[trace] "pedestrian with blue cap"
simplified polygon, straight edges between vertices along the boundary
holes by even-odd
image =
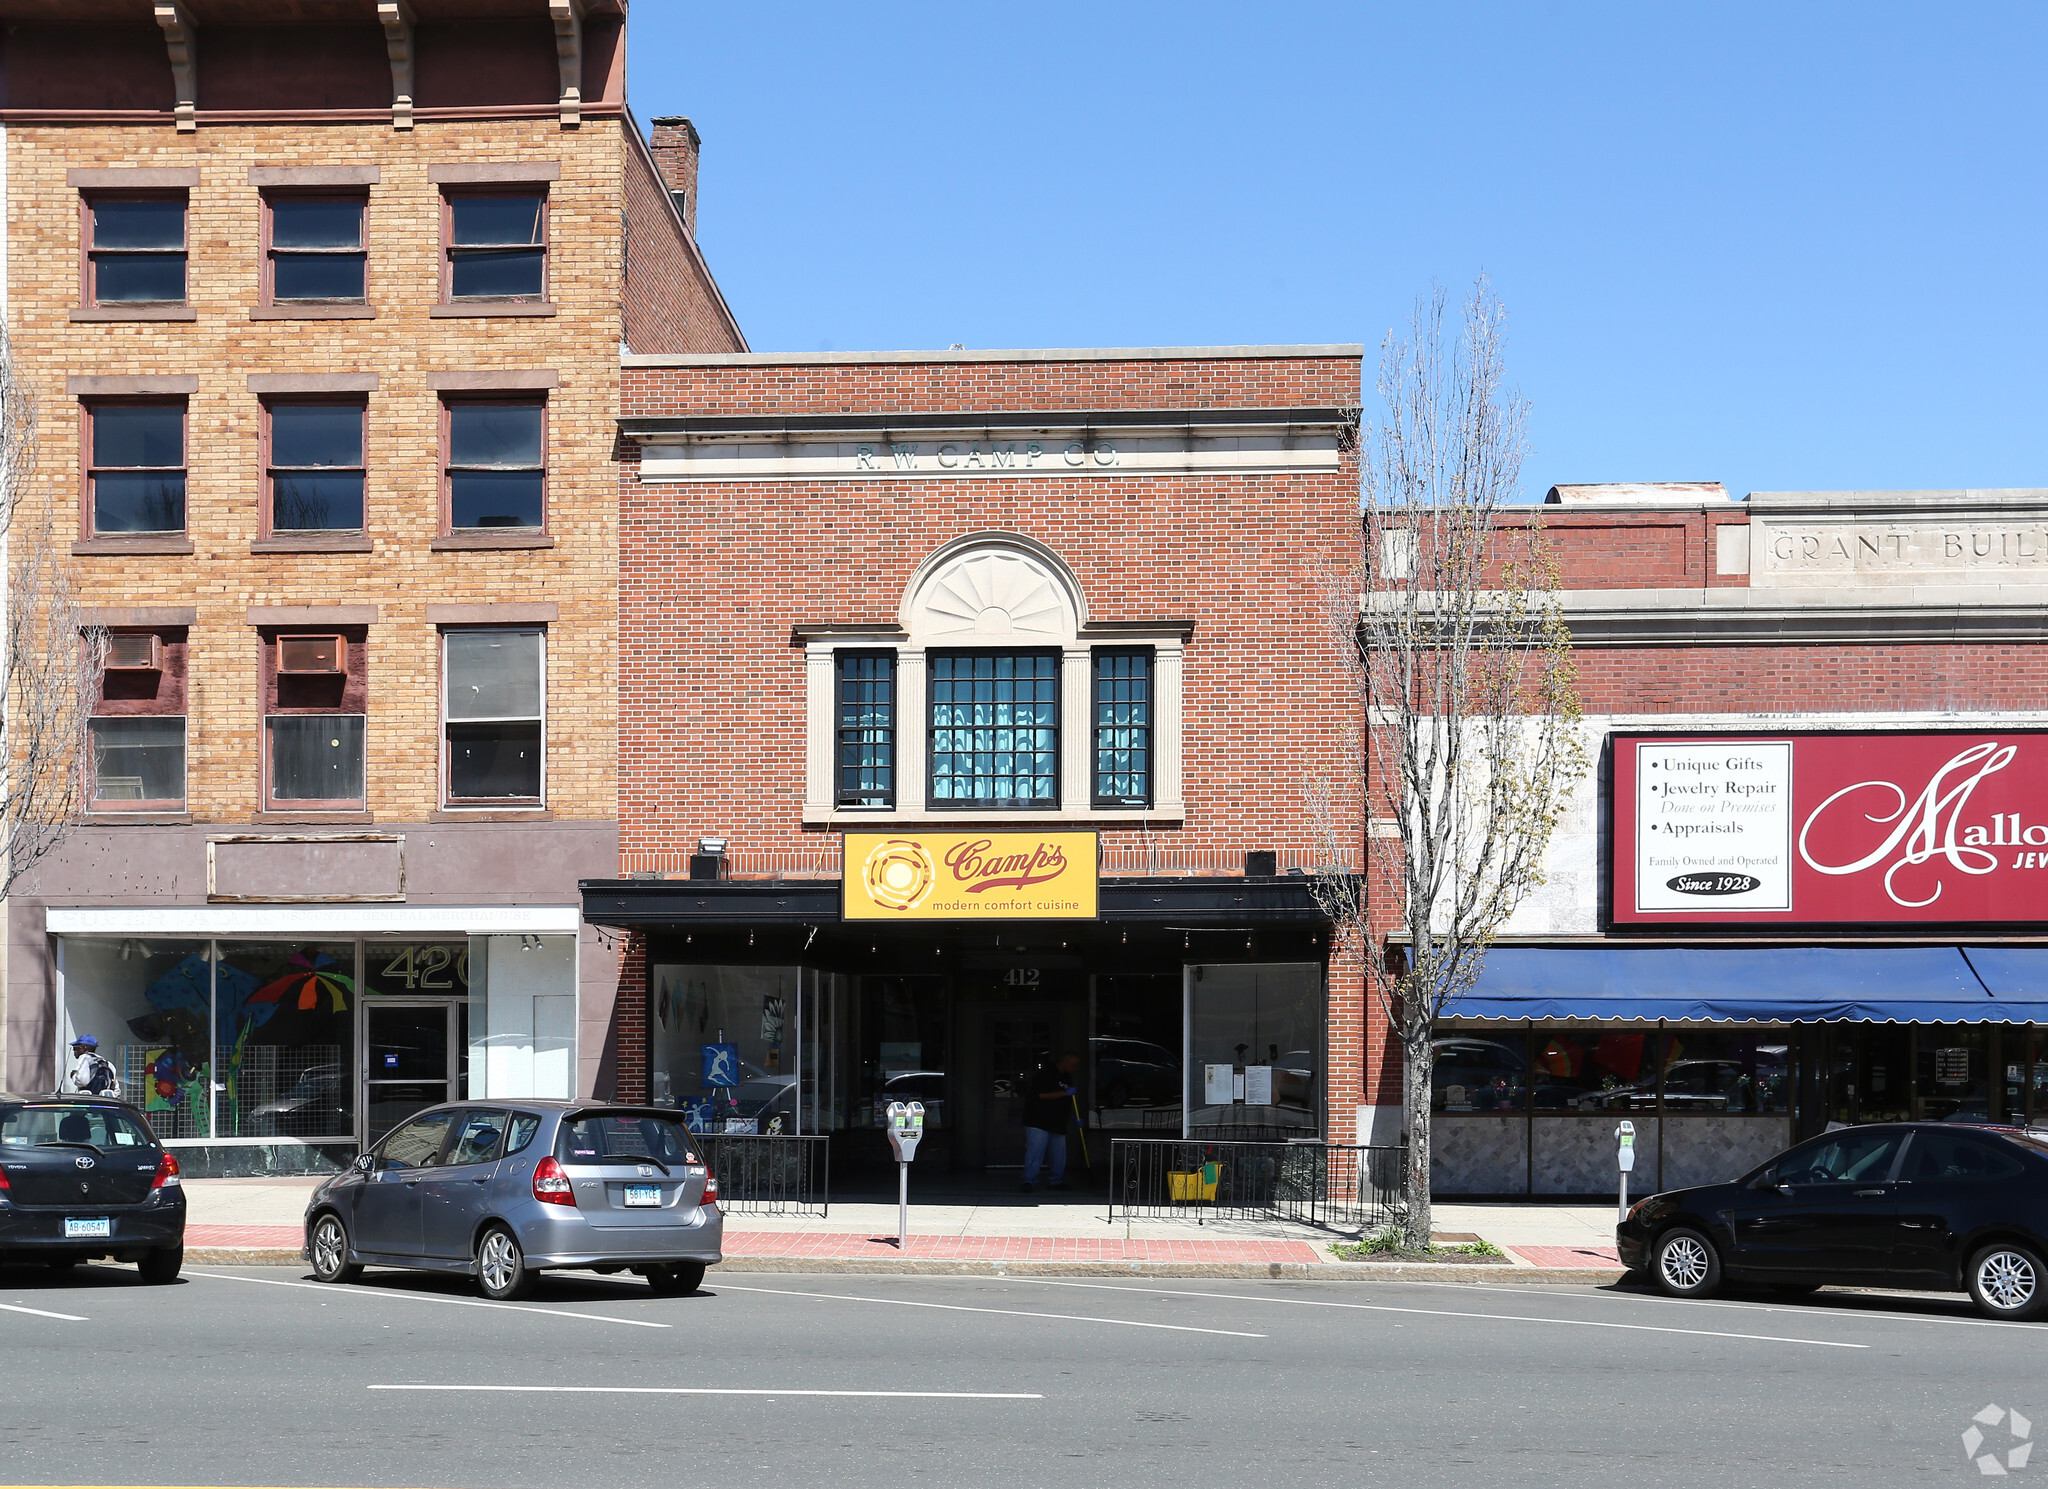
[[[87,1034],[78,1036],[72,1043],[73,1062],[67,1074],[63,1089],[67,1092],[107,1097],[118,1099],[122,1091],[120,1079],[113,1065],[98,1053],[97,1037]]]

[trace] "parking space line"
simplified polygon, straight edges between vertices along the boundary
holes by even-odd
[[[1877,1308],[1831,1308],[1824,1305],[1783,1302],[1750,1302],[1737,1299],[1673,1298],[1657,1293],[1636,1291],[1622,1292],[1605,1287],[1588,1286],[1584,1291],[1570,1290],[1563,1295],[1620,1301],[1778,1313],[1819,1318],[1845,1318],[2022,1330],[2048,1330],[2048,1324],[1882,1310]],[[1540,1294],[1554,1296],[1564,1291],[1554,1284],[1460,1283],[1405,1279],[1399,1279],[1398,1286],[1470,1291],[1513,1291],[1518,1295]],[[1891,1293],[1858,1293],[1853,1295],[1889,1303],[1902,1303],[1907,1300]],[[1962,1296],[1953,1294],[1915,1293],[1906,1297],[1924,1299]]]
[[[901,1299],[890,1299],[852,1295],[824,1294],[791,1290],[739,1286],[722,1282],[717,1284],[714,1291],[756,1293],[804,1298],[903,1306],[917,1308],[1076,1322],[1087,1322],[1158,1330],[1254,1339],[1265,1339],[1267,1335],[1251,1332],[1167,1324],[1134,1320],[977,1307]]]
[[[1039,1278],[1013,1277],[1006,1280],[1039,1285],[1087,1288],[1155,1296],[1331,1308],[1407,1315],[1539,1323],[1641,1332],[1651,1332],[1756,1342],[1769,1342],[1860,1350],[1872,1346],[1857,1343],[1616,1322],[1537,1316],[1403,1307],[1280,1297],[1263,1297],[1161,1289],[1132,1288],[1114,1284],[1095,1284]]]
[[[370,1384],[365,1389],[376,1391],[600,1394],[696,1396],[868,1398],[972,1400],[1045,1400],[1041,1393],[934,1391],[675,1387],[532,1386],[483,1384]]]
[[[4,1311],[64,1321],[84,1322],[90,1320],[85,1317],[16,1305],[0,1304],[0,1311]]]
[[[671,1324],[647,1320],[621,1318],[550,1308],[365,1287],[357,1285],[296,1282],[284,1280],[188,1270],[187,1276],[311,1290],[329,1294],[345,1294],[520,1312],[606,1323],[657,1329],[672,1328]]]

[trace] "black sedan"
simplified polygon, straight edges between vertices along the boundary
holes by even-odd
[[[0,1096],[0,1262],[38,1261],[60,1269],[100,1256],[137,1264],[143,1281],[158,1284],[176,1281],[182,1266],[186,1207],[177,1158],[160,1145],[141,1113],[119,1101],[84,1095]]]
[[[1841,1129],[1802,1143],[1736,1182],[1657,1194],[1636,1203],[1616,1228],[1620,1260],[1670,1296],[1695,1298],[1715,1291],[1724,1281],[1801,1293],[1828,1284],[1936,1291],[1968,1291],[1983,1314],[2006,1321],[2033,1318],[2048,1304],[2048,1135],[2015,1129],[1901,1122]]]

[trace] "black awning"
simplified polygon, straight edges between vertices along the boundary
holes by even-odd
[[[793,880],[602,879],[580,881],[584,919],[595,925],[642,928],[733,925],[837,924],[841,918],[841,884],[837,878]],[[1263,925],[1321,926],[1328,923],[1303,875],[1273,877],[1153,877],[1107,878],[1100,881],[1098,922],[1165,925],[1194,928]],[[1010,923],[919,920],[902,922],[903,929]]]

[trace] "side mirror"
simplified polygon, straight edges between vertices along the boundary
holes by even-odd
[[[373,1153],[366,1152],[359,1155],[354,1161],[353,1165],[358,1171],[367,1174],[375,1170],[377,1160]]]

